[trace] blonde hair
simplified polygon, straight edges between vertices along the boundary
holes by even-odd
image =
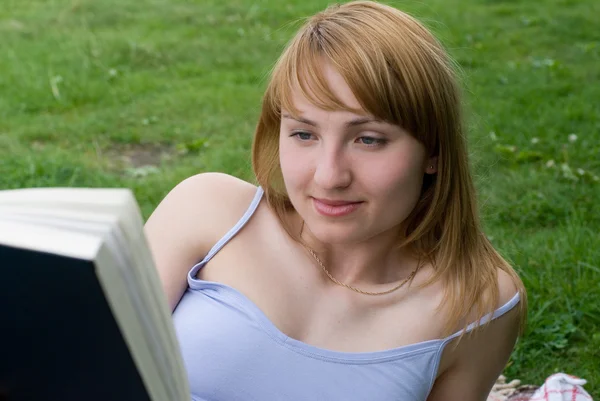
[[[279,162],[279,129],[282,108],[296,114],[290,93],[296,88],[315,105],[326,110],[351,110],[332,94],[323,76],[322,63],[325,59],[341,74],[364,110],[379,119],[401,126],[422,143],[429,155],[438,157],[437,175],[426,175],[419,202],[404,223],[405,232],[398,246],[410,246],[419,257],[432,262],[435,273],[424,286],[442,278],[445,291],[445,304],[450,306],[444,330],[448,335],[461,325],[466,326],[466,318],[475,312],[477,320],[494,310],[499,301],[497,269],[502,269],[509,274],[521,294],[521,316],[525,316],[526,300],[523,284],[513,269],[495,250],[481,230],[476,204],[475,191],[469,168],[461,111],[460,93],[453,63],[435,37],[416,19],[392,7],[369,1],[355,1],[332,6],[310,18],[290,42],[273,69],[265,94],[253,144],[252,157],[253,170],[269,204],[273,208],[288,232],[298,241],[285,218],[292,206],[283,184]]]

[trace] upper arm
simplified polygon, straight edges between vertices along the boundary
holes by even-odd
[[[187,274],[190,268],[207,254],[210,249],[227,230],[232,227],[248,205],[255,189],[254,186],[234,177],[218,173],[204,173],[189,178],[183,181],[170,191],[153,212],[145,224],[145,232],[153,258],[171,310],[175,308],[187,286]]]
[[[446,347],[443,353],[452,352],[454,356],[452,363],[436,380],[427,401],[450,401],[454,400],[469,401],[485,401],[488,396],[493,385],[504,369],[513,350],[518,337],[521,321],[521,309],[518,304],[513,309],[474,332],[463,337],[456,346],[451,341]],[[518,291],[512,283],[502,283],[501,279],[500,292],[500,303],[506,302]]]

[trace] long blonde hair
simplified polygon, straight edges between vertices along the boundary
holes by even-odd
[[[438,157],[437,175],[426,175],[419,202],[404,223],[405,231],[397,246],[410,246],[418,256],[431,262],[436,272],[424,286],[442,278],[449,312],[444,329],[446,334],[453,332],[474,311],[478,319],[494,310],[499,301],[497,269],[502,269],[509,274],[521,293],[521,316],[525,316],[526,300],[523,284],[514,270],[495,250],[481,230],[476,203],[475,191],[469,167],[461,109],[460,92],[453,63],[435,37],[416,19],[392,7],[369,1],[355,1],[341,5],[334,5],[310,18],[290,42],[274,67],[264,98],[253,144],[252,162],[257,181],[264,189],[266,198],[288,232],[295,238],[285,217],[292,206],[283,184],[279,162],[279,130],[282,108],[295,112],[291,94],[295,87],[316,106],[329,110],[351,110],[333,95],[322,74],[322,63],[325,58],[341,74],[364,110],[379,119],[401,126],[424,145],[429,155]]]

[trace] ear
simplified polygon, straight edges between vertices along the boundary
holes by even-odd
[[[427,162],[425,169],[425,173],[428,174],[433,174],[437,173],[438,169],[437,167],[438,163],[438,158],[439,157],[435,156],[428,159]]]

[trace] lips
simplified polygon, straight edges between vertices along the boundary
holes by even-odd
[[[315,210],[320,214],[324,216],[331,217],[337,217],[344,216],[350,214],[359,208],[363,201],[357,202],[342,200],[321,199],[313,198],[313,205]]]
[[[323,204],[331,206],[341,206],[353,204],[357,203],[361,203],[359,202],[354,201],[334,200],[325,199],[313,198],[317,201]]]

